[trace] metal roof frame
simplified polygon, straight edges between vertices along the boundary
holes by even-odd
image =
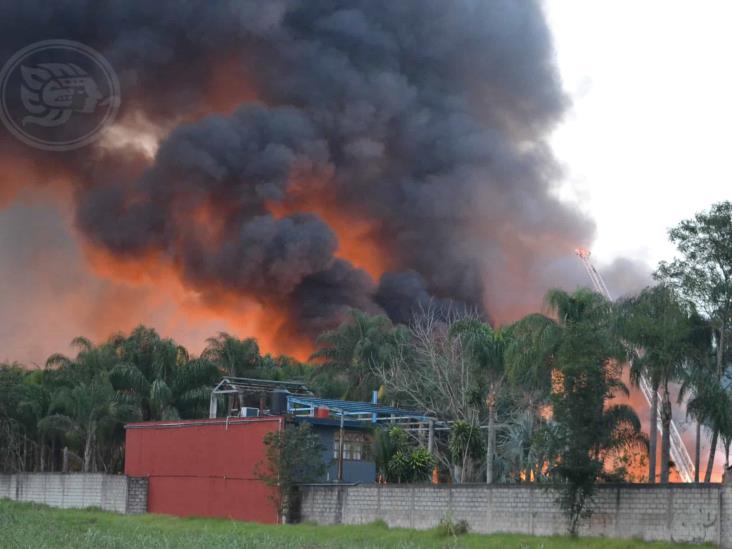
[[[360,421],[367,421],[372,423],[385,422],[424,422],[435,421],[435,419],[422,413],[373,403],[320,398],[300,395],[287,395],[287,411],[295,416],[313,416],[316,408],[328,408],[335,416]]]
[[[268,380],[264,379],[248,378],[232,376],[224,376],[212,390],[212,394],[239,394],[245,392],[259,393],[266,392],[271,392],[277,390],[284,390],[294,394],[312,395],[312,391],[304,383],[291,381]]]

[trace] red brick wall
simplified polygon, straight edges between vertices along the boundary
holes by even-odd
[[[270,498],[273,490],[254,477],[255,466],[266,457],[263,439],[266,433],[281,429],[282,417],[269,418],[235,419],[227,421],[222,419],[140,423],[127,425],[125,471],[128,476],[149,476],[148,512],[187,516],[213,516],[266,523],[277,523],[278,513]]]

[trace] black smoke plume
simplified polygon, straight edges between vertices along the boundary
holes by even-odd
[[[554,63],[550,34],[539,3],[531,0],[425,0],[174,2],[77,0],[62,2],[5,2],[0,9],[0,20],[11,22],[0,40],[0,55],[4,58],[33,41],[51,38],[78,40],[102,52],[118,73],[122,88],[121,124],[142,119],[165,135],[152,162],[133,150],[97,146],[70,153],[40,153],[3,136],[4,159],[30,158],[29,178],[41,183],[60,178],[75,185],[78,227],[92,244],[123,259],[152,254],[175,265],[184,283],[206,295],[227,291],[251,298],[286,315],[281,334],[311,336],[340,320],[348,306],[387,314],[404,322],[415,307],[431,299],[473,308],[499,321],[525,311],[527,302],[537,306],[545,288],[545,266],[592,240],[594,225],[551,195],[559,170],[544,140],[567,108]],[[369,224],[368,240],[377,245],[389,270],[378,281],[338,256],[338,234],[312,204],[324,204],[339,217]],[[222,106],[217,98],[223,89],[228,104]]]

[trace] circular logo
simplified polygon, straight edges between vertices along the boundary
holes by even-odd
[[[30,45],[16,52],[4,65],[0,73],[0,118],[7,129],[16,137],[28,145],[41,149],[53,151],[65,151],[82,147],[97,139],[103,129],[114,121],[120,104],[120,88],[117,76],[109,62],[97,51],[84,44],[67,40],[44,40]]]

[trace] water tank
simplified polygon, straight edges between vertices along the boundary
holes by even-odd
[[[289,391],[279,389],[272,391],[271,395],[270,414],[273,415],[282,415],[287,413],[287,396],[289,393]]]

